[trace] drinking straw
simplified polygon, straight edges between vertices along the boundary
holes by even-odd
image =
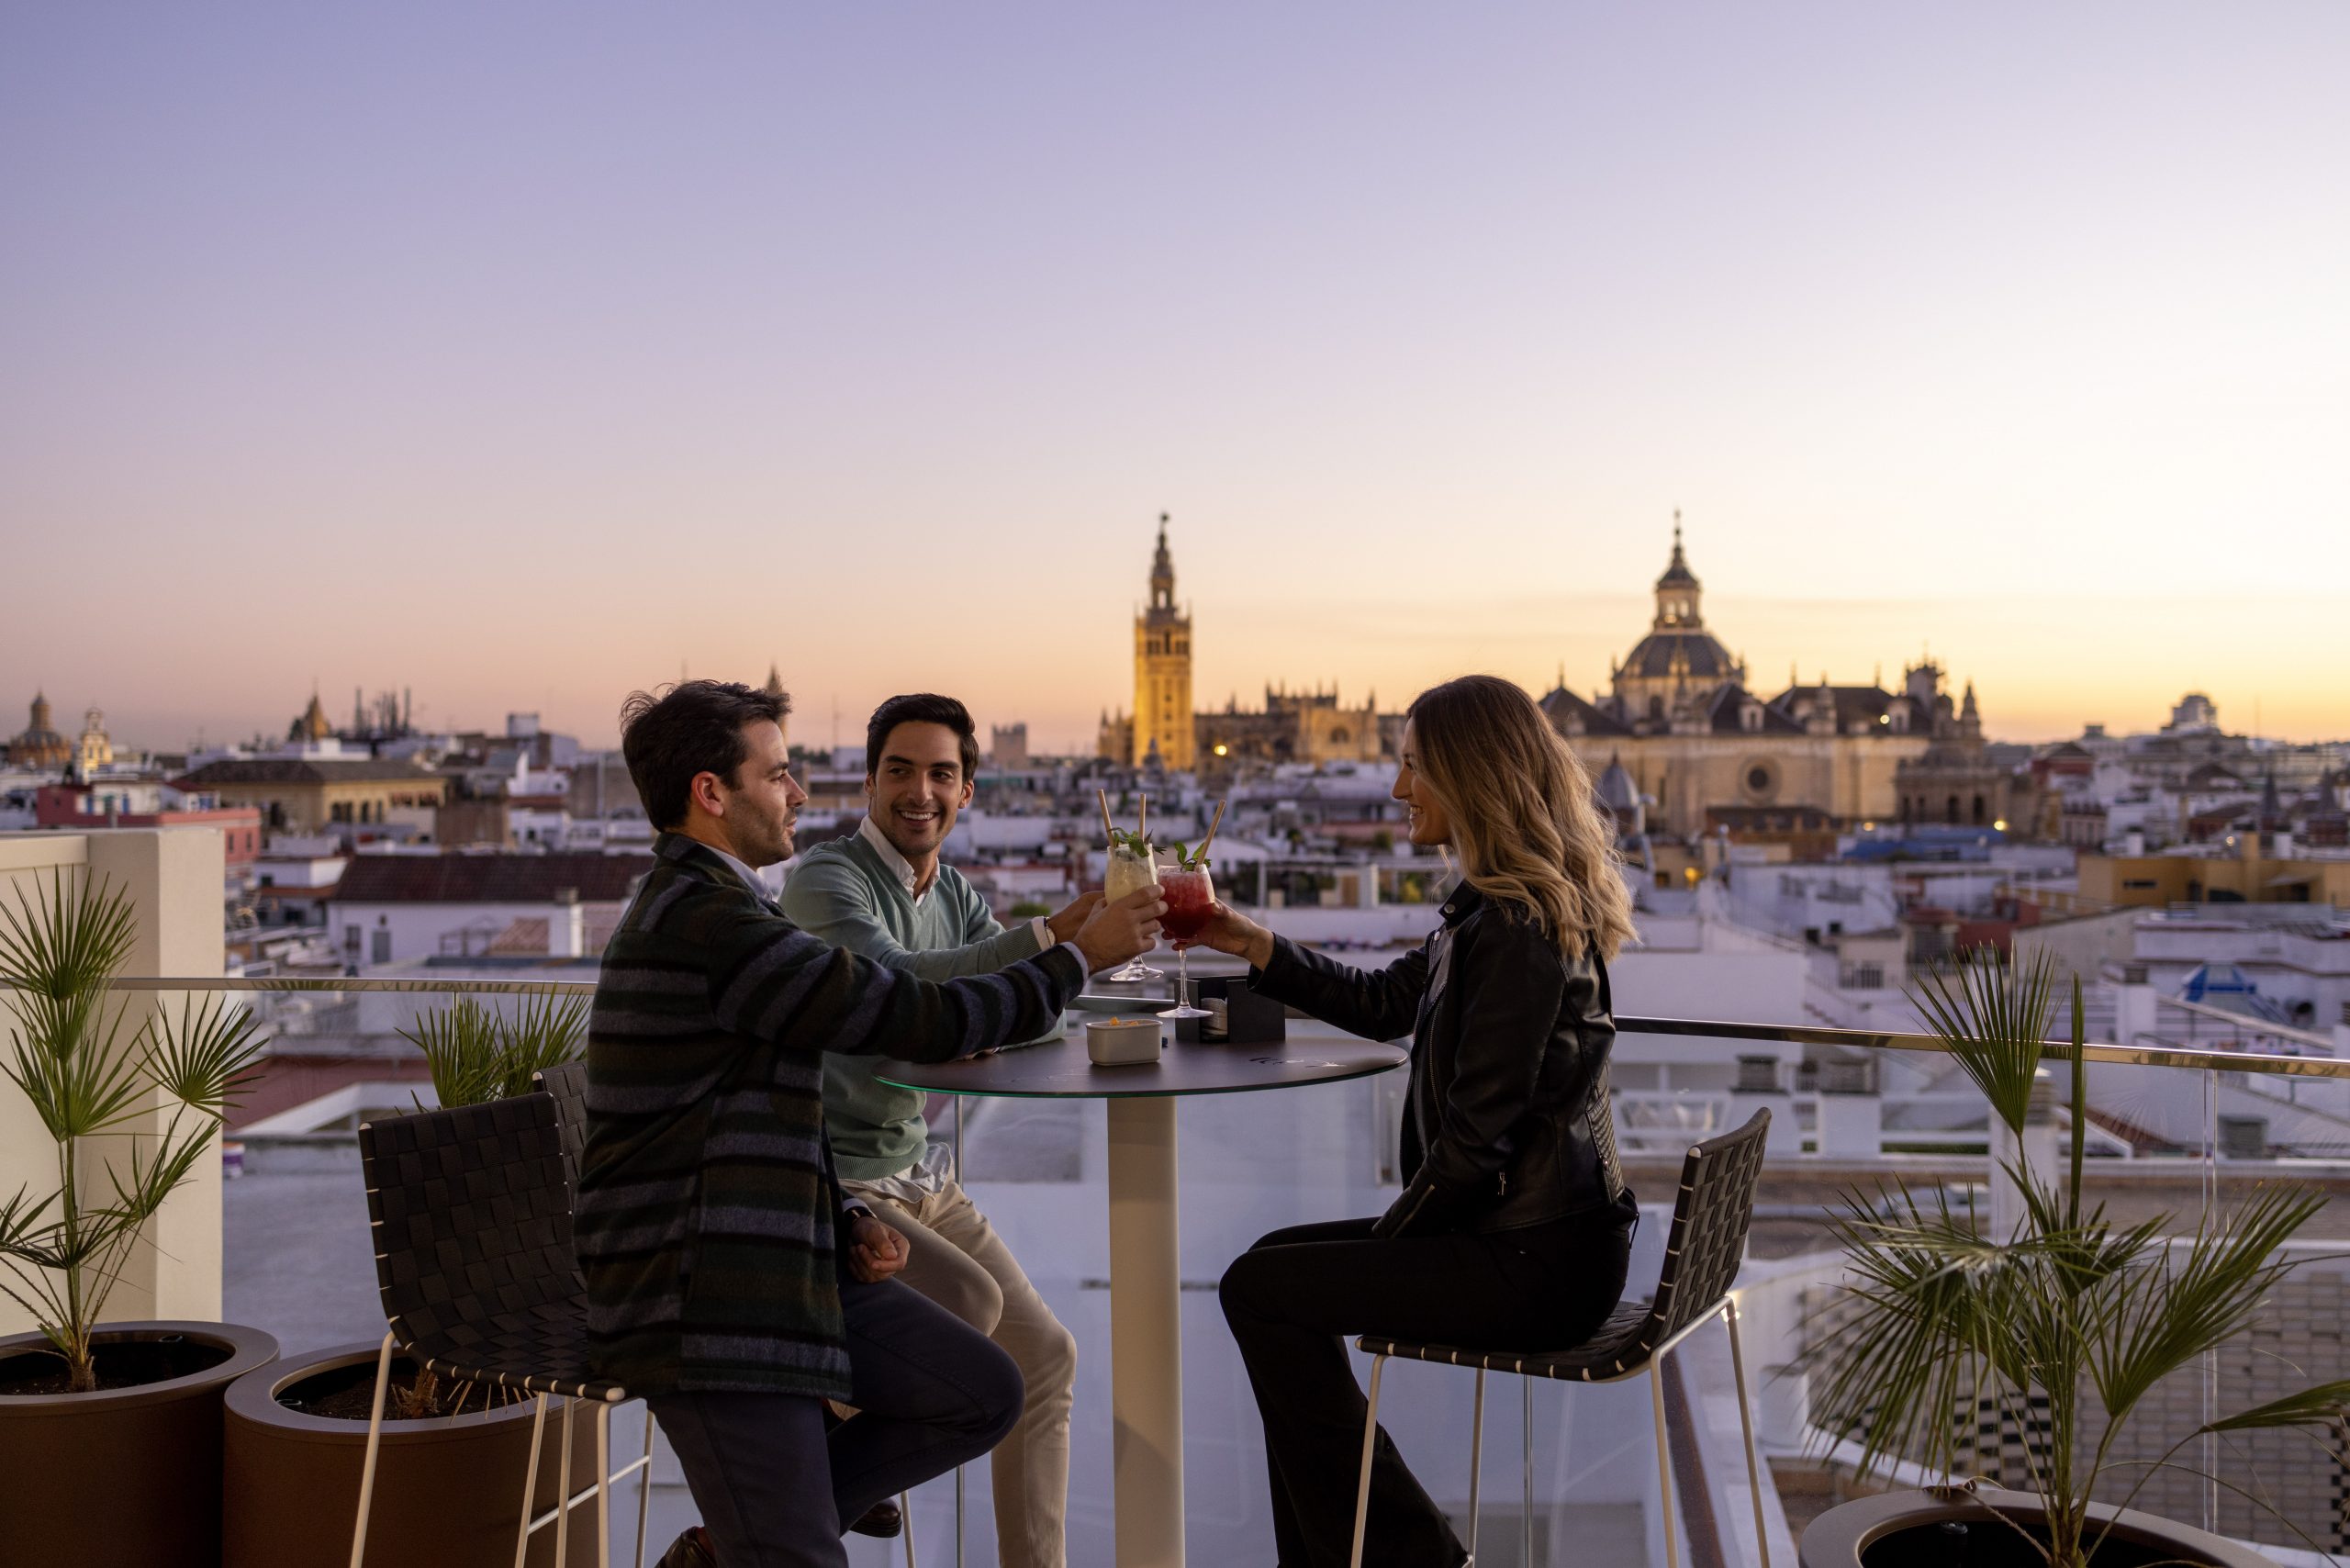
[[[1106,790],[1097,786],[1097,796],[1105,827],[1105,842],[1113,842],[1114,827],[1106,798]]]
[[[1138,823],[1136,833],[1138,837],[1147,837],[1147,793],[1139,795]]]
[[[1228,795],[1225,800],[1220,801],[1214,815],[1206,836],[1194,856],[1194,860],[1204,861],[1216,833],[1228,801]]]

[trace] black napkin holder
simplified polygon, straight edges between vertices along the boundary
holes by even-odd
[[[1192,984],[1195,1005],[1204,1006],[1206,998],[1218,998],[1224,1001],[1227,1025],[1226,1035],[1203,1040],[1200,1031],[1212,1019],[1199,1018],[1174,1020],[1178,1042],[1219,1045],[1258,1045],[1285,1040],[1286,1010],[1281,1002],[1251,990],[1245,976],[1203,977]]]

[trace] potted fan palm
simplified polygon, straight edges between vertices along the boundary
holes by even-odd
[[[2279,1251],[2324,1204],[2321,1193],[2283,1183],[2255,1190],[2225,1219],[2211,1215],[2184,1236],[2169,1215],[2126,1226],[2082,1202],[2087,1123],[2082,1001],[2077,980],[2071,986],[2071,1114],[2066,1177],[2020,1156],[2003,1165],[2022,1205],[2011,1235],[1988,1235],[1969,1208],[1920,1199],[1902,1185],[1850,1199],[1834,1222],[1849,1271],[1842,1291],[1815,1314],[1805,1357],[1822,1429],[1856,1439],[1863,1480],[1912,1460],[1942,1473],[1943,1485],[1847,1502],[1813,1521],[1800,1544],[1804,1568],[1852,1568],[1859,1562],[1964,1562],[1975,1568],[2143,1568],[2153,1563],[2253,1568],[2270,1560],[2216,1536],[2130,1508],[2147,1481],[2201,1435],[2295,1427],[2331,1431],[2341,1422],[2350,1383],[2327,1382],[2196,1427],[2151,1462],[2117,1460],[2117,1439],[2158,1384],[2245,1329],[2295,1265]],[[1993,1114],[2021,1147],[2054,1007],[2053,967],[2044,959],[2019,971],[1985,948],[1931,973],[1913,997],[1941,1045],[1988,1099]],[[2002,1491],[1963,1473],[1958,1415],[1987,1407],[2046,1436],[2024,1445],[2029,1489]]]
[[[229,1568],[298,1568],[348,1558],[379,1345],[369,1339],[288,1359],[238,1381],[228,1392],[225,1540]],[[522,1475],[531,1460],[532,1404],[508,1391],[437,1378],[396,1354],[386,1397],[366,1551],[368,1568],[488,1568],[513,1563]],[[586,1000],[533,995],[506,1014],[468,998],[423,1015],[404,1036],[423,1050],[439,1104],[454,1106],[529,1093],[532,1072],[576,1058],[584,1045]],[[565,1491],[558,1483],[559,1449],[553,1426],[538,1462],[535,1496],[542,1510]],[[575,1448],[568,1491],[576,1492],[595,1477],[592,1444]],[[592,1531],[574,1530],[568,1554],[575,1565],[596,1562]],[[553,1564],[555,1532],[549,1528],[532,1537],[529,1563]]]
[[[130,902],[119,890],[61,871],[0,904],[0,1002],[11,1014],[4,1070],[54,1148],[54,1182],[0,1194],[0,1292],[33,1318],[37,1330],[0,1338],[0,1511],[11,1550],[28,1562],[204,1563],[218,1562],[223,1388],[275,1357],[275,1341],[259,1329],[216,1323],[106,1320],[111,1296],[151,1238],[151,1221],[207,1158],[217,1158],[217,1133],[261,1054],[252,1017],[216,996],[171,1010],[111,991],[138,935]]]

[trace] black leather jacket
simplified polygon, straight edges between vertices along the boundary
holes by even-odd
[[[1626,1192],[1614,1138],[1606,1070],[1615,1034],[1605,963],[1590,954],[1569,962],[1535,922],[1465,886],[1442,907],[1443,923],[1420,948],[1382,971],[1360,970],[1278,937],[1268,967],[1250,975],[1252,988],[1356,1035],[1377,1039],[1414,1036],[1401,1165],[1405,1189],[1373,1230],[1380,1237],[1507,1230],[1540,1224],[1614,1204]]]

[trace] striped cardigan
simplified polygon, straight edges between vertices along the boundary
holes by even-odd
[[[667,833],[656,840],[655,862],[604,953],[586,1049],[588,1133],[576,1204],[575,1236],[588,1286],[591,1367],[637,1394],[680,1391],[773,1392],[845,1399],[849,1390],[833,1233],[837,1199],[823,1143],[820,1074],[823,1051],[946,1060],[1035,1036],[1050,1025],[1083,982],[1083,963],[1063,946],[991,974],[936,984],[886,968],[803,933],[705,846]]]

